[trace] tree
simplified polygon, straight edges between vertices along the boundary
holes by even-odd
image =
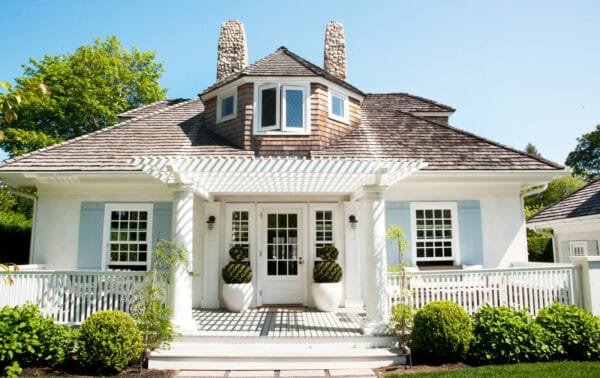
[[[585,181],[573,175],[568,175],[551,181],[550,181],[546,190],[538,194],[530,196],[525,198],[525,206],[526,216],[530,216],[542,209],[562,199],[574,191],[585,185]]]
[[[18,119],[14,119],[12,123],[2,125],[4,137],[0,142],[0,146],[11,156],[18,155],[115,124],[118,120],[118,114],[127,110],[165,98],[166,89],[161,88],[158,81],[164,71],[163,64],[155,61],[156,53],[151,51],[142,52],[134,46],[130,51],[124,49],[117,37],[111,36],[105,40],[97,39],[93,45],[80,47],[74,53],[55,56],[46,56],[40,61],[32,58],[24,67],[24,76],[15,79],[23,103],[20,107]],[[52,92],[51,96],[38,103],[27,101],[36,94],[30,89],[32,84],[44,82]]]
[[[580,175],[589,179],[596,177],[600,174],[600,123],[594,131],[582,135],[582,136],[576,139],[578,143],[574,151],[570,152],[567,157],[565,164],[568,166],[573,168],[575,174]]]
[[[531,155],[539,157],[543,157],[542,156],[535,146],[531,143],[528,143],[525,148],[524,151]]]

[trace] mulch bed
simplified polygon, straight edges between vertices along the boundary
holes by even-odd
[[[171,378],[176,376],[177,371],[173,370],[142,369],[137,368],[130,368],[121,372],[116,376],[131,376],[165,378]],[[21,374],[21,376],[66,376],[89,377],[93,377],[89,375],[82,375],[82,371],[56,370],[49,368],[25,368]]]
[[[399,375],[404,375],[429,372],[445,371],[463,369],[471,367],[467,364],[461,363],[453,363],[449,364],[431,365],[425,364],[413,365],[412,367],[403,365],[394,365],[376,369],[374,369],[378,376]]]

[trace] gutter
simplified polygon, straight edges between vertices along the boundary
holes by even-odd
[[[30,244],[29,263],[31,263],[34,261],[33,256],[34,258],[35,244],[35,233],[37,221],[37,208],[38,200],[37,196],[30,194],[11,189],[7,189],[8,192],[14,195],[24,198],[29,199],[33,201],[32,227],[31,232]]]

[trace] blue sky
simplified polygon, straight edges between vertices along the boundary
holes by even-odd
[[[9,81],[22,74],[21,65],[30,58],[72,52],[79,46],[111,34],[117,35],[125,46],[137,45],[141,50],[156,50],[167,70],[161,81],[170,98],[192,97],[215,81],[216,72],[216,49],[220,23],[237,18],[245,23],[251,63],[283,46],[317,64],[322,65],[324,30],[327,22],[334,19],[344,23],[348,56],[348,81],[366,92],[407,92],[436,100],[458,109],[451,119],[452,125],[521,150],[529,142],[533,142],[544,156],[561,164],[576,144],[576,138],[600,124],[600,1],[328,1],[141,1],[22,1],[0,0],[0,20],[4,33],[0,66],[0,80]]]

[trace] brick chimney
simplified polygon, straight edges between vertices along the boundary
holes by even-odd
[[[247,47],[244,26],[242,22],[237,20],[231,20],[222,24],[218,45],[217,80],[221,80],[233,73],[241,71],[248,63]]]
[[[335,21],[331,21],[327,24],[325,36],[324,57],[324,70],[340,79],[345,80],[346,78],[346,52],[344,32],[342,24]]]

